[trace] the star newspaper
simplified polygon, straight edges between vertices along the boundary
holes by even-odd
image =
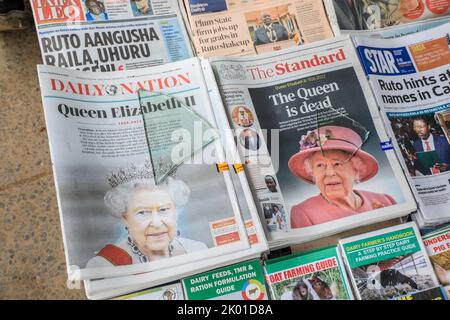
[[[193,54],[182,16],[176,0],[47,0],[30,0],[43,61],[44,64],[74,69],[96,71],[109,71],[128,70],[158,65],[190,58]]]
[[[446,1],[400,0],[360,0],[356,1],[334,0],[324,0],[324,4],[333,30],[337,35],[342,34],[352,34],[356,33],[363,34],[369,30],[378,30],[382,29],[387,30],[395,28],[400,25],[415,24],[419,24],[424,21],[431,22],[450,17],[450,4]]]
[[[235,132],[238,147],[269,243],[273,246],[307,241],[355,227],[409,214],[417,209],[415,202],[385,130],[369,86],[350,39],[344,37],[278,52],[251,57],[226,57],[209,59],[215,72],[228,120]],[[348,199],[354,209],[340,207],[337,203],[341,197]]]
[[[203,57],[239,55],[249,55],[277,51],[283,49],[330,38],[334,36],[322,1],[312,0],[278,0],[274,1],[264,0],[237,1],[232,0],[179,0],[180,6],[184,6],[186,24],[190,26],[189,31],[197,55]]]
[[[402,37],[389,39],[380,39],[358,36],[354,37],[356,47],[385,122],[386,127],[406,175],[416,197],[420,214],[415,216],[419,225],[430,225],[444,222],[450,219],[448,208],[450,201],[450,84],[450,44],[449,23],[437,27]]]
[[[264,233],[253,203],[239,202],[236,190],[233,181],[245,179],[243,171],[235,169],[232,162],[228,167],[222,142],[219,138],[200,62],[196,57],[182,62],[135,71],[109,72],[86,72],[41,65],[38,69],[54,174],[69,276],[72,280],[95,279],[140,274],[151,278],[146,287],[155,286],[248,257],[256,257],[267,249]],[[171,167],[159,161],[166,151],[175,158],[184,153],[191,156],[192,148],[187,148],[192,140],[202,146],[189,158],[181,157],[182,161]],[[210,126],[211,132],[198,132],[200,141],[190,138],[183,126],[184,116],[190,116],[194,127],[200,122],[200,128]],[[138,99],[146,92],[148,100]],[[241,207],[245,208],[245,215],[241,213]]]

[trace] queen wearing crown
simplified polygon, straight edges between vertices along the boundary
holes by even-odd
[[[128,231],[128,235],[126,239],[118,243],[108,244],[97,252],[95,256],[88,261],[87,268],[92,268],[110,266],[120,266],[153,261],[200,250],[208,249],[204,243],[197,241],[179,237],[176,224],[177,210],[187,204],[190,192],[188,186],[182,181],[169,177],[157,185],[154,182],[151,166],[148,161],[142,169],[134,166],[122,170],[108,178],[111,189],[105,193],[104,201],[110,212],[115,218],[119,219]]]

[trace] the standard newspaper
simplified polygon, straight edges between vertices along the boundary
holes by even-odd
[[[417,226],[413,222],[400,225],[344,239],[339,242],[344,260],[354,287],[357,299],[364,300],[384,300],[397,299],[404,296],[419,293],[439,286],[439,284],[419,233]],[[421,299],[426,299],[426,295]]]
[[[44,64],[74,69],[96,71],[115,71],[142,68],[185,59],[192,57],[192,51],[189,40],[179,8],[176,0],[63,0],[56,1],[37,0],[30,0]]]
[[[391,27],[402,24],[415,23],[426,20],[436,20],[450,16],[450,2],[446,0],[356,0],[352,1],[344,0],[324,0],[326,9],[334,31],[337,33],[341,32],[345,33],[355,31],[372,30]]]
[[[415,210],[415,202],[394,152],[391,147],[369,87],[350,39],[338,38],[303,47],[288,49],[282,52],[246,57],[211,58],[211,62],[215,71],[228,119],[236,134],[237,143],[256,202],[271,245],[278,245],[309,240],[361,225],[405,215]]]
[[[194,271],[216,263],[212,257],[220,257],[225,264],[229,255],[250,248],[245,227],[221,141],[214,126],[214,119],[200,61],[194,58],[158,67],[132,71],[93,73],[41,65],[38,69],[54,172],[69,275],[70,279],[88,279],[127,275],[160,270],[158,281],[171,274],[172,267],[182,268],[183,272]],[[257,220],[253,220],[261,245],[265,242]]]
[[[425,224],[438,224],[450,219],[448,207],[450,203],[450,84],[450,49],[449,23],[411,35],[392,39],[380,39],[355,36],[354,40],[361,60],[386,124],[387,129],[393,139],[393,144],[403,165],[404,170],[416,197],[420,213],[419,221]]]
[[[312,0],[279,0],[275,1],[263,0],[247,0],[243,1],[227,0],[179,0],[181,4],[185,6],[187,23],[190,27],[190,33],[197,55],[203,57],[241,55],[248,55],[259,53],[276,51],[282,49],[333,37],[333,33],[326,14],[322,1]]]

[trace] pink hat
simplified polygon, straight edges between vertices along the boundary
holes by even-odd
[[[315,152],[323,150],[341,150],[353,154],[361,159],[362,167],[358,168],[359,176],[361,182],[366,181],[375,176],[378,171],[378,162],[372,155],[358,148],[362,146],[362,139],[356,132],[348,128],[337,126],[325,126],[309,132],[299,141],[300,147],[300,151],[292,156],[288,162],[288,166],[293,174],[309,183],[314,183],[311,174],[306,171],[304,164],[305,160]]]

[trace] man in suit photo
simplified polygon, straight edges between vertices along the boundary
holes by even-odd
[[[424,117],[425,118],[415,118],[412,123],[413,125],[413,129],[419,138],[414,141],[413,146],[416,153],[423,152],[436,151],[439,158],[439,163],[436,163],[433,167],[429,168],[423,166],[417,158],[414,164],[415,168],[424,175],[430,175],[435,174],[449,170],[450,158],[450,145],[445,137],[431,134],[431,126],[428,119]]]
[[[261,20],[263,23],[263,25],[257,29],[254,34],[254,45],[260,45],[264,44],[273,43],[284,40],[288,40],[289,36],[288,32],[284,26],[280,24],[274,24],[271,17],[270,13],[266,12],[261,12]]]

